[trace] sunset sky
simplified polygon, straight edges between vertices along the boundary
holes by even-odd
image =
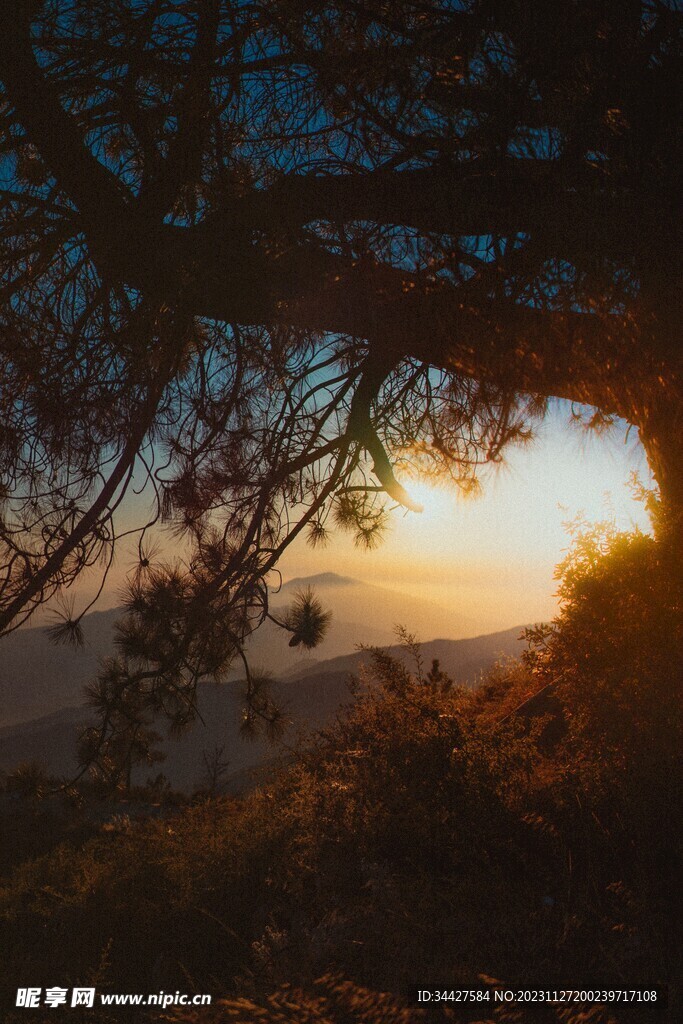
[[[611,509],[625,529],[634,524],[648,530],[648,519],[628,489],[629,474],[636,469],[644,483],[651,482],[645,457],[634,430],[626,440],[625,424],[600,437],[568,423],[568,405],[558,402],[531,446],[511,451],[504,466],[482,476],[483,493],[475,499],[464,499],[451,492],[421,487],[410,491],[425,505],[422,514],[395,511],[386,541],[374,551],[358,550],[350,537],[336,534],[325,550],[313,550],[304,543],[295,543],[280,563],[283,578],[332,571],[432,598],[452,609],[470,624],[466,631],[486,632],[551,617],[556,608],[554,569],[569,541],[565,524],[583,511],[591,522],[605,518]]]
[[[284,580],[331,571],[433,600],[453,612],[453,636],[473,635],[550,618],[556,609],[554,569],[569,541],[565,524],[581,512],[594,522],[613,511],[623,528],[636,524],[647,530],[647,517],[628,489],[629,474],[635,469],[647,484],[650,479],[644,454],[634,430],[626,437],[625,425],[616,426],[607,436],[598,436],[569,423],[569,405],[557,402],[529,447],[510,450],[504,465],[482,475],[482,494],[468,500],[446,490],[411,485],[411,494],[425,505],[421,514],[395,510],[385,542],[373,551],[358,550],[350,536],[335,533],[326,548],[312,550],[302,539],[291,546],[279,565]],[[135,559],[132,546],[122,543],[106,590],[97,609],[119,604],[122,581]],[[81,599],[94,592],[93,577],[80,590]],[[135,500],[139,512],[143,498]]]

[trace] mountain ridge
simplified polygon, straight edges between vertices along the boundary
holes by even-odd
[[[96,677],[101,660],[115,653],[115,625],[122,612],[121,607],[91,612],[83,619],[84,645],[79,649],[54,645],[49,639],[46,626],[27,626],[4,638],[0,650],[0,726],[18,724],[82,702],[82,688]],[[435,602],[335,573],[322,573],[311,576],[293,578],[271,596],[272,608],[278,609],[287,604],[296,590],[304,586],[312,586],[325,606],[332,611],[332,624],[327,636],[311,657],[308,672],[321,662],[352,654],[359,642],[379,646],[391,645],[395,637],[395,624],[402,623],[421,636],[448,635],[453,639],[469,634],[467,621]],[[296,672],[309,657],[298,648],[289,648],[289,635],[267,620],[250,639],[248,651],[251,664],[281,678]],[[241,673],[240,669],[230,672],[229,679]]]
[[[261,739],[245,741],[240,734],[243,700],[241,680],[199,683],[197,701],[202,719],[195,722],[191,730],[178,739],[164,739],[161,745],[166,757],[158,768],[141,767],[136,770],[135,781],[143,784],[149,775],[161,771],[175,789],[191,792],[201,783],[206,767],[204,759],[223,746],[231,762],[226,789],[237,794],[263,773],[264,767],[274,756],[274,748]],[[316,730],[330,723],[343,705],[352,700],[349,679],[372,654],[365,650],[319,663],[297,678],[283,678],[274,685],[274,697],[281,705],[291,723],[285,741],[291,746],[291,736],[299,730]],[[21,762],[36,760],[43,763],[52,775],[70,777],[75,774],[77,737],[92,715],[87,707],[70,706],[29,721],[0,728],[0,769],[11,770]],[[437,657],[441,666],[458,684],[472,686],[501,656],[514,656],[524,645],[519,636],[522,627],[460,640],[437,640],[420,645],[425,668]],[[410,658],[410,652],[398,644],[387,648],[393,656],[401,659]]]
[[[332,572],[324,572],[309,576],[301,577],[297,576],[285,581],[280,589],[280,593],[286,589],[293,589],[300,587],[320,585],[329,586],[346,586],[363,582],[351,577]],[[375,584],[366,584],[368,586],[375,586]]]

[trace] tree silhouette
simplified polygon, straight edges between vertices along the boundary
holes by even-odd
[[[43,601],[72,584],[86,566],[110,564],[117,536],[116,513],[136,472],[145,474],[156,495],[156,512],[140,529],[140,574],[150,567],[144,532],[160,518],[172,522],[191,545],[171,646],[191,679],[212,670],[217,654],[211,617],[220,619],[236,654],[245,635],[268,614],[264,576],[300,532],[321,543],[330,524],[353,530],[359,543],[373,543],[383,526],[387,502],[413,507],[408,483],[413,473],[444,473],[469,488],[481,463],[499,459],[506,445],[523,439],[552,396],[592,405],[596,422],[619,415],[638,428],[660,487],[670,527],[680,534],[682,490],[677,200],[680,141],[675,102],[681,12],[662,0],[505,0],[367,0],[308,2],[304,0],[5,0],[0,13],[2,187],[0,195],[1,524],[0,631],[15,628]],[[154,588],[175,600],[177,569],[156,567]]]

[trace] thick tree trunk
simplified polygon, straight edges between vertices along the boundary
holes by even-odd
[[[658,533],[674,541],[679,557],[683,551],[683,404],[677,395],[666,401],[660,400],[640,410],[637,421],[641,440],[646,452],[649,464],[659,489],[661,506],[656,525]]]

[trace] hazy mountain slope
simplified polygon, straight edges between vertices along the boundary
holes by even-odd
[[[162,746],[167,758],[159,765],[138,768],[134,779],[142,784],[151,775],[163,772],[175,788],[189,791],[202,784],[206,769],[204,754],[210,759],[218,748],[224,747],[223,757],[229,762],[229,775],[241,778],[245,785],[250,771],[279,756],[280,750],[262,739],[246,739],[240,732],[243,702],[240,682],[224,683],[204,683],[199,685],[197,702],[203,721],[198,720],[189,731],[178,739],[163,740]],[[79,734],[88,722],[89,710],[73,706],[39,719],[0,729],[0,770],[11,770],[22,762],[35,760],[45,765],[50,773],[59,776],[70,776],[76,772],[76,748]],[[350,699],[347,673],[311,677],[299,683],[281,684],[277,691],[278,700],[291,720],[284,740],[289,744],[294,743],[301,728],[317,728],[329,722],[342,703]]]
[[[290,580],[282,588],[279,594],[272,597],[272,604],[290,600],[297,589],[311,585],[325,606],[331,608],[335,617],[343,621],[362,623],[364,631],[373,630],[382,631],[387,634],[387,642],[393,642],[395,625],[402,625],[426,640],[441,636],[455,639],[476,632],[476,622],[459,608],[447,608],[435,601],[415,596],[409,593],[331,573],[324,573],[312,577]],[[321,653],[320,658],[336,657],[337,653]],[[376,642],[358,635],[356,642]],[[332,628],[330,638],[334,637]]]
[[[524,641],[520,639],[524,626],[518,626],[507,630],[475,637],[457,640],[441,639],[433,640],[421,645],[421,653],[425,672],[429,670],[433,659],[439,659],[440,667],[458,683],[472,683],[477,674],[488,669],[502,656],[518,656],[524,648]],[[368,658],[367,652],[361,651],[322,662],[308,669],[300,669],[296,674],[302,678],[321,673],[356,673],[362,662]],[[395,644],[387,647],[391,654],[404,660],[409,657],[403,648]]]
[[[393,626],[401,622],[425,638],[437,635],[455,636],[463,632],[454,620],[451,628],[443,628],[449,621],[449,613],[440,605],[332,573],[289,581],[270,599],[274,613],[281,612],[291,601],[298,589],[311,585],[333,617],[328,636],[312,654],[288,646],[289,636],[269,621],[256,632],[249,645],[250,658],[253,665],[280,677],[313,670],[319,662],[351,653],[359,643],[386,645],[394,640]],[[113,642],[115,623],[121,613],[120,608],[90,614],[83,619],[84,648],[54,647],[43,626],[19,630],[0,641],[0,725],[12,725],[46,715],[63,708],[82,704],[82,688],[97,674],[99,661],[115,652]]]
[[[92,613],[84,618],[85,644],[80,649],[52,644],[44,627],[21,629],[0,640],[0,724],[9,725],[46,715],[66,707],[81,704],[83,687],[95,676],[100,659],[113,653],[114,625],[120,614],[120,608]]]
[[[236,793],[253,784],[254,775],[265,769],[279,751],[262,740],[246,741],[240,734],[242,699],[240,682],[222,684],[204,683],[198,689],[198,705],[203,718],[182,738],[163,742],[166,760],[156,767],[138,769],[137,781],[141,782],[162,770],[174,788],[190,791],[201,784],[205,775],[204,752],[210,759],[218,747],[224,747],[223,756],[229,760],[228,789]],[[342,704],[351,700],[348,683],[350,672],[357,671],[367,653],[362,652],[316,665],[300,678],[284,680],[277,686],[276,695],[292,722],[284,739],[291,746],[302,728],[318,728],[331,720]],[[75,752],[77,736],[87,721],[88,712],[81,708],[68,708],[38,720],[0,729],[0,769],[9,770],[22,761],[35,760],[43,762],[53,774],[70,775],[75,769]],[[434,657],[460,683],[471,684],[500,656],[518,653],[521,647],[520,628],[461,641],[438,640],[423,645],[422,651],[426,670]],[[406,653],[397,648],[393,652],[402,657]]]
[[[45,717],[11,726],[0,728],[0,770],[9,771],[23,762],[36,761],[45,766],[51,775],[72,777],[77,769],[76,754],[78,738],[82,730],[88,723],[88,708],[68,707]]]
[[[347,621],[333,613],[333,618],[328,635],[318,647],[309,652],[300,647],[289,647],[290,635],[268,620],[254,633],[247,646],[250,663],[254,669],[265,669],[277,678],[302,674],[307,671],[314,671],[318,663],[353,652],[359,641],[359,637],[366,637],[365,643],[381,646],[392,642],[394,638],[389,629],[377,629],[363,625],[357,621]],[[234,670],[228,675],[231,679],[244,673],[241,664],[235,663]],[[278,607],[273,605],[273,613],[277,615]]]

